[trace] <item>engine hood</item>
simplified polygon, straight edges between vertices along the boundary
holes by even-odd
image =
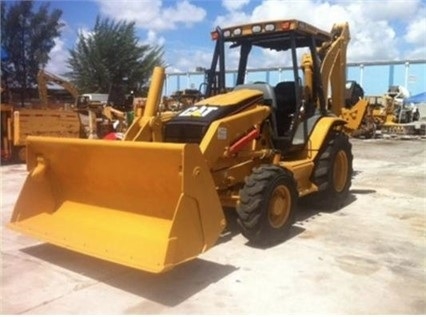
[[[165,127],[165,138],[166,142],[190,143],[199,143],[210,125],[214,121],[254,107],[263,99],[263,93],[257,90],[241,89],[242,90],[232,91],[228,93],[218,95],[199,101],[192,106],[182,111],[169,121]]]

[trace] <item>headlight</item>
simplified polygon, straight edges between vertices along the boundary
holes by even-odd
[[[237,28],[233,30],[233,34],[234,36],[238,36],[241,35],[242,31],[241,28]]]
[[[264,29],[268,32],[276,30],[275,29],[275,24],[266,24]]]
[[[257,33],[261,32],[262,29],[260,25],[255,25],[252,27],[252,31],[253,33]]]

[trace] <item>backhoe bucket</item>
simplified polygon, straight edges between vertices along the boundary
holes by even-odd
[[[18,199],[9,226],[13,229],[50,243],[79,252],[124,265],[156,273],[165,271],[180,263],[193,258],[213,246],[225,226],[224,216],[212,177],[198,146],[194,144],[172,144],[143,142],[90,140],[38,137],[27,137],[27,163],[29,174]]]

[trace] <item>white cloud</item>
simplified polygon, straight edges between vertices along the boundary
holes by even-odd
[[[142,43],[147,44],[154,46],[163,46],[165,42],[165,38],[161,36],[158,36],[158,35],[155,31],[151,30],[147,32],[147,39]]]
[[[229,11],[233,11],[241,8],[250,2],[250,0],[222,0],[222,6],[226,8]]]
[[[212,27],[220,26],[224,27],[232,25],[259,21],[296,18],[325,30],[330,30],[334,22],[349,21],[351,37],[348,50],[348,61],[353,62],[404,59],[426,59],[426,46],[424,33],[426,28],[426,5],[424,1],[416,0],[397,1],[393,0],[380,1],[314,0],[287,1],[269,0],[257,1],[251,7],[248,0],[222,0],[222,14],[217,16],[212,23]],[[140,43],[164,46],[166,62],[171,66],[166,71],[194,71],[196,66],[209,67],[213,52],[213,46],[206,47],[177,48],[170,42],[166,42],[164,31],[187,27],[206,19],[207,14],[202,1],[197,2],[188,0],[168,1],[162,0],[122,1],[98,0],[101,13],[116,20],[135,21],[137,28],[146,30],[146,37]],[[47,69],[52,72],[60,75],[67,71],[66,64],[68,53],[62,40],[57,39]],[[286,62],[273,51],[263,51],[256,62],[255,67],[281,66]],[[230,68],[236,68],[237,50],[226,58]],[[210,30],[206,30],[205,37],[208,38]],[[81,29],[84,34],[88,34],[89,30]]]
[[[404,0],[406,1],[398,0],[387,0],[385,1],[361,1],[353,2],[362,7],[363,15],[369,20],[385,20],[389,21],[404,20],[408,20],[412,18],[415,14],[421,4],[421,0]]]
[[[110,17],[116,20],[135,21],[137,28],[156,31],[176,29],[180,25],[190,26],[194,23],[202,21],[206,17],[206,12],[203,8],[193,5],[187,0],[180,1],[174,6],[167,6],[168,1],[154,0],[133,1],[131,0],[118,1],[104,0],[98,0],[101,13],[107,17]]]
[[[351,39],[348,49],[348,61],[373,61],[406,58],[403,54],[404,41],[415,44],[420,47],[413,50],[410,56],[421,54],[425,39],[424,34],[426,26],[425,9],[425,3],[419,0],[397,1],[393,0],[379,1],[358,1],[350,2],[345,0],[337,1],[321,1],[311,0],[289,1],[265,0],[258,3],[251,12],[243,11],[240,6],[227,7],[229,11],[215,19],[214,24],[223,27],[251,22],[284,19],[299,19],[326,31],[331,30],[333,23],[347,21],[350,26]],[[268,58],[264,59],[263,66],[270,66],[274,61],[274,54],[268,54]],[[407,33],[404,37],[402,25],[405,25],[412,20],[407,29]]]
[[[178,2],[176,7],[166,7],[163,9],[163,13],[159,18],[164,20],[165,25],[169,28],[174,28],[177,24],[181,23],[187,26],[191,26],[194,23],[203,21],[207,13],[203,8],[195,6],[188,1],[184,0]]]
[[[424,60],[426,57],[426,45],[424,45],[410,50],[406,53],[405,58],[410,59],[420,59]]]
[[[308,0],[288,1],[264,0],[250,12],[244,12],[239,10],[228,12],[224,15],[219,16],[214,20],[214,25],[219,25],[223,27],[252,22],[286,19],[296,19],[301,20],[323,29],[330,30],[334,22],[348,21],[350,13],[341,6],[337,5],[331,5],[327,2],[321,3]]]
[[[67,49],[66,49],[64,41],[60,38],[56,38],[55,41],[55,45],[52,50],[51,50],[49,55],[50,59],[47,65],[46,66],[46,70],[54,74],[62,77],[64,73],[68,72],[69,70],[67,67],[67,60],[69,56]]]
[[[213,52],[204,50],[174,50],[171,52],[166,52],[166,54],[170,53],[176,57],[174,63],[167,68],[167,72],[182,72],[195,71],[195,68],[198,67],[209,68],[211,61]]]
[[[393,60],[399,58],[400,54],[397,49],[397,39],[395,30],[385,21],[373,21],[365,20],[359,23],[360,27],[356,27],[351,33],[351,41],[348,50],[348,60],[353,62],[387,60]]]
[[[421,45],[425,47],[426,41],[426,16],[424,15],[418,17],[408,24],[406,31],[405,39],[408,43]]]
[[[233,12],[223,16],[217,16],[214,22],[214,27],[218,26],[222,27],[226,27],[239,24],[248,23],[250,20],[250,16],[247,14],[243,12],[237,11],[238,12]]]

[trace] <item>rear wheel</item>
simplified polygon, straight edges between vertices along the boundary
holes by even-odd
[[[242,234],[252,242],[259,243],[268,243],[284,237],[288,231],[294,220],[297,195],[296,184],[290,171],[274,165],[264,165],[254,169],[252,174],[247,178],[244,186],[240,191],[240,202],[237,206],[238,222],[242,230]]]
[[[318,186],[322,202],[328,207],[334,210],[336,210],[342,207],[349,194],[349,189],[351,185],[351,181],[353,169],[352,165],[353,157],[351,149],[351,145],[346,134],[338,133],[331,138],[317,161],[314,173],[314,178],[313,182]]]

